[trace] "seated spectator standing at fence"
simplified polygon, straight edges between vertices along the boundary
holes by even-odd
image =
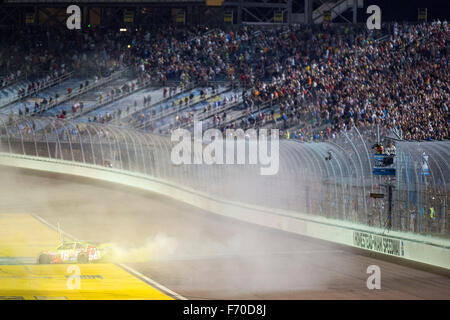
[[[393,163],[396,152],[396,151],[395,147],[391,141],[389,141],[386,149],[385,152],[387,156],[383,161],[383,164],[386,166],[392,165]]]
[[[415,232],[416,216],[417,215],[416,208],[414,205],[412,205],[409,211],[410,213],[410,230],[411,232]]]
[[[396,154],[396,148],[394,144],[391,142],[393,141],[389,141],[387,145],[386,152],[387,155],[391,156],[395,156]]]

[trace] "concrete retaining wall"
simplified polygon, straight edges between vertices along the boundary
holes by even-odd
[[[136,173],[75,162],[28,156],[15,155],[6,153],[0,153],[0,165],[91,178],[138,188],[164,195],[200,208],[213,213],[264,226],[324,240],[377,252],[401,258],[450,269],[450,240],[430,237],[401,232],[391,231],[387,233],[383,229],[360,225],[347,222],[308,215],[296,212],[271,209],[229,201],[222,199],[165,181]]]

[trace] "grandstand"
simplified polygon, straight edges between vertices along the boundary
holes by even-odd
[[[269,29],[255,25],[201,26],[170,26],[166,29],[149,26],[147,30],[130,28],[123,32],[93,27],[77,31],[75,39],[70,38],[71,31],[58,29],[41,30],[47,34],[47,40],[41,36],[39,50],[30,45],[30,34],[18,31],[17,38],[22,39],[14,50],[21,50],[23,61],[40,61],[41,65],[33,70],[9,69],[1,90],[0,111],[6,114],[38,114],[42,116],[67,116],[84,121],[105,117],[109,113],[108,119],[113,119],[119,110],[135,113],[132,117],[119,123],[168,133],[188,121],[199,118],[223,130],[229,128],[280,128],[283,135],[304,140],[328,139],[337,133],[354,125],[366,128],[378,125],[398,131],[405,140],[441,140],[449,138],[448,125],[448,26],[446,21],[438,20],[423,24],[386,23],[381,31],[373,32],[359,24],[279,25]],[[181,93],[166,105],[155,105],[156,100],[140,112],[147,87],[168,91],[173,88]],[[214,95],[215,101],[205,98],[180,104],[183,94],[196,96],[209,85],[232,88]],[[62,40],[63,45],[55,49],[51,38]],[[16,60],[2,62],[7,67],[20,62]],[[81,103],[84,112],[73,113]],[[234,101],[223,108],[224,102],[232,97]],[[416,115],[412,120],[409,114],[412,109],[416,110]],[[136,92],[124,91],[127,87]]]
[[[367,249],[354,232],[408,244],[411,251],[388,252],[389,258],[407,259],[447,270],[450,235],[449,193],[450,177],[450,30],[448,11],[431,1],[426,12],[413,1],[408,2],[411,8],[396,16],[397,7],[385,1],[336,0],[186,1],[70,2],[83,8],[82,30],[68,30],[65,25],[65,2],[2,0],[0,23],[0,168],[10,166],[99,180],[158,193],[202,210],[260,225],[332,242],[342,247],[349,246]],[[279,173],[265,177],[254,164],[224,165],[217,163],[175,164],[173,160],[174,135],[178,132],[195,134],[195,124],[201,121],[203,130],[223,134],[235,129],[244,130],[246,157],[250,157],[250,132],[259,133],[274,129],[268,145],[279,147]],[[178,287],[188,299],[204,292],[207,298],[243,298],[250,297],[278,298],[276,294],[263,286],[240,295],[216,293],[187,286]],[[370,4],[382,6],[384,16],[380,30],[368,30],[366,8]],[[408,285],[399,280],[397,291],[409,297]],[[202,158],[209,145],[203,144],[191,156]],[[299,283],[292,297],[305,298]],[[280,289],[280,296],[291,298],[288,286]],[[449,286],[438,290],[450,298]],[[129,215],[145,224],[135,212]],[[319,297],[327,297],[328,288],[320,293]],[[426,250],[430,251],[430,257],[419,256]],[[65,218],[52,213],[49,219]],[[95,231],[89,230],[85,233],[95,237]],[[176,215],[167,220],[180,221]]]

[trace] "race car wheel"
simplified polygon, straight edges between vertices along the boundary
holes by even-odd
[[[39,264],[50,264],[51,260],[50,262],[50,258],[49,256],[45,254],[41,254],[39,257]]]
[[[88,256],[86,254],[82,253],[80,253],[77,258],[78,263],[88,263]]]

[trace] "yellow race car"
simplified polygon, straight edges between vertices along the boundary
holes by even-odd
[[[63,241],[61,245],[54,250],[45,250],[40,253],[37,260],[39,264],[68,263],[86,263],[105,260],[111,253],[111,244],[96,244],[91,242],[81,241],[75,241],[69,242]]]

